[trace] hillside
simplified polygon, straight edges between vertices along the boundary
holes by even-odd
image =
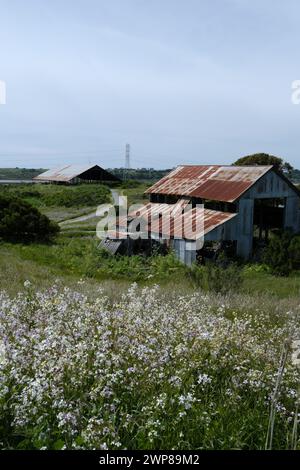
[[[17,168],[0,168],[0,180],[4,180],[2,179],[9,180],[29,180],[43,172],[47,170],[43,169],[33,169],[21,168],[15,167]]]
[[[132,169],[124,170],[124,168],[109,168],[108,171],[123,180],[126,172],[126,179],[133,180],[139,180],[143,181],[150,180],[158,180],[167,174],[171,169],[156,170],[152,168],[146,168]],[[34,169],[21,168],[15,167],[17,168],[0,168],[0,180],[20,180],[29,180],[47,170],[42,168]],[[296,169],[291,172],[291,178],[294,183],[299,184],[300,182],[300,170]]]
[[[109,188],[98,184],[76,186],[12,184],[0,186],[0,194],[14,196],[31,204],[52,220],[59,222],[61,230],[50,242],[16,243],[3,239],[0,243],[0,329],[3,340],[0,344],[0,449],[93,449],[104,446],[114,449],[172,448],[177,449],[290,449],[295,435],[293,418],[297,404],[298,372],[292,358],[290,333],[299,331],[299,302],[300,274],[295,270],[287,277],[273,275],[268,266],[261,264],[209,264],[189,267],[179,262],[171,252],[164,256],[154,249],[151,256],[115,256],[100,249],[96,229],[101,214],[96,212],[96,206],[111,199]],[[127,181],[113,188],[113,192],[129,198],[129,204],[144,201],[144,190],[150,182]],[[285,371],[279,377],[278,368],[281,363]],[[269,437],[269,427],[273,425],[273,435]]]
[[[156,170],[152,168],[143,168],[133,169],[131,168],[126,170],[123,168],[111,168],[107,170],[114,175],[122,180],[126,174],[126,180],[138,180],[142,181],[151,180],[158,180],[165,176],[165,175],[171,171],[171,169]]]
[[[122,180],[126,175],[126,179],[135,180],[157,180],[161,178],[170,171],[170,169],[160,170],[156,170],[152,168],[148,168],[132,169],[124,170],[124,168],[114,168],[107,170]],[[41,168],[37,169],[33,169],[21,168],[15,167],[17,168],[0,168],[0,180],[20,180],[29,180],[47,170]]]

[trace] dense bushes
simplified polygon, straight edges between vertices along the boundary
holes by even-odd
[[[191,268],[190,273],[191,277],[199,287],[206,291],[212,291],[218,293],[226,294],[234,290],[238,290],[241,286],[243,281],[241,268],[235,263],[230,263],[225,267],[211,262],[204,265],[195,265]]]
[[[60,230],[59,229],[58,225],[51,221],[44,215],[43,215],[35,208],[26,202],[14,197],[0,195],[0,239],[11,241],[25,242],[36,241],[47,241]]]
[[[287,276],[294,270],[300,268],[300,236],[296,236],[288,231],[275,231],[264,253],[264,261],[271,269],[273,274]]]
[[[188,268],[179,261],[171,254],[164,256],[152,256],[146,257],[139,255],[132,256],[112,255],[105,250],[98,248],[98,242],[85,239],[77,239],[65,240],[61,239],[55,246],[51,247],[51,251],[54,257],[53,262],[63,267],[67,272],[82,275],[90,278],[105,279],[124,279],[132,281],[145,281],[152,280],[156,282],[178,277],[185,277]]]
[[[109,202],[111,197],[109,187],[99,184],[84,184],[76,186],[48,185],[39,184],[33,186],[25,185],[11,186],[0,188],[1,193],[8,193],[12,196],[24,199],[28,202],[36,207],[50,207],[54,206],[71,207],[94,206]]]

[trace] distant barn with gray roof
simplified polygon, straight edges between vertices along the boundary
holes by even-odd
[[[49,170],[33,178],[33,181],[40,182],[45,182],[61,184],[95,183],[106,182],[121,181],[116,176],[105,170],[99,166],[94,164],[87,165],[65,165],[55,169]]]

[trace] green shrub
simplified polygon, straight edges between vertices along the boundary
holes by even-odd
[[[228,264],[226,267],[210,262],[205,265],[193,265],[190,272],[192,278],[195,283],[204,290],[225,294],[241,287],[243,281],[241,268],[235,263]]]
[[[89,278],[102,279],[122,279],[134,282],[145,282],[149,280],[155,282],[173,279],[183,279],[188,272],[188,268],[180,262],[171,254],[164,256],[155,255],[148,257],[134,255],[136,256],[111,255],[108,251],[99,248],[99,241],[97,240],[74,238],[67,238],[60,236],[53,245],[49,246],[46,252],[41,245],[30,246],[23,250],[21,254],[24,259],[29,259],[48,266],[52,266],[69,274],[75,274]]]
[[[59,231],[59,226],[55,223],[49,220],[46,216],[42,214],[35,208],[26,202],[19,199],[8,196],[0,196],[0,238],[7,241],[28,242],[39,240],[42,241],[47,241]]]
[[[292,268],[295,269],[300,269],[300,236],[294,236],[292,239],[288,248],[288,252],[290,260],[291,260]]]
[[[294,235],[289,231],[274,231],[271,239],[264,253],[263,260],[270,268],[272,273],[276,275],[287,276],[295,269],[299,269],[300,265],[300,237]]]

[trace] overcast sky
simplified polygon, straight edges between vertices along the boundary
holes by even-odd
[[[66,163],[96,162],[105,167],[124,166],[125,143],[131,143],[131,167],[169,168],[181,163],[230,163],[242,155],[261,151],[281,156],[294,165],[300,167],[300,107],[291,103],[291,83],[300,78],[300,2],[295,0],[22,0],[0,0],[0,80],[6,81],[7,105],[0,105],[0,166],[51,167]]]

